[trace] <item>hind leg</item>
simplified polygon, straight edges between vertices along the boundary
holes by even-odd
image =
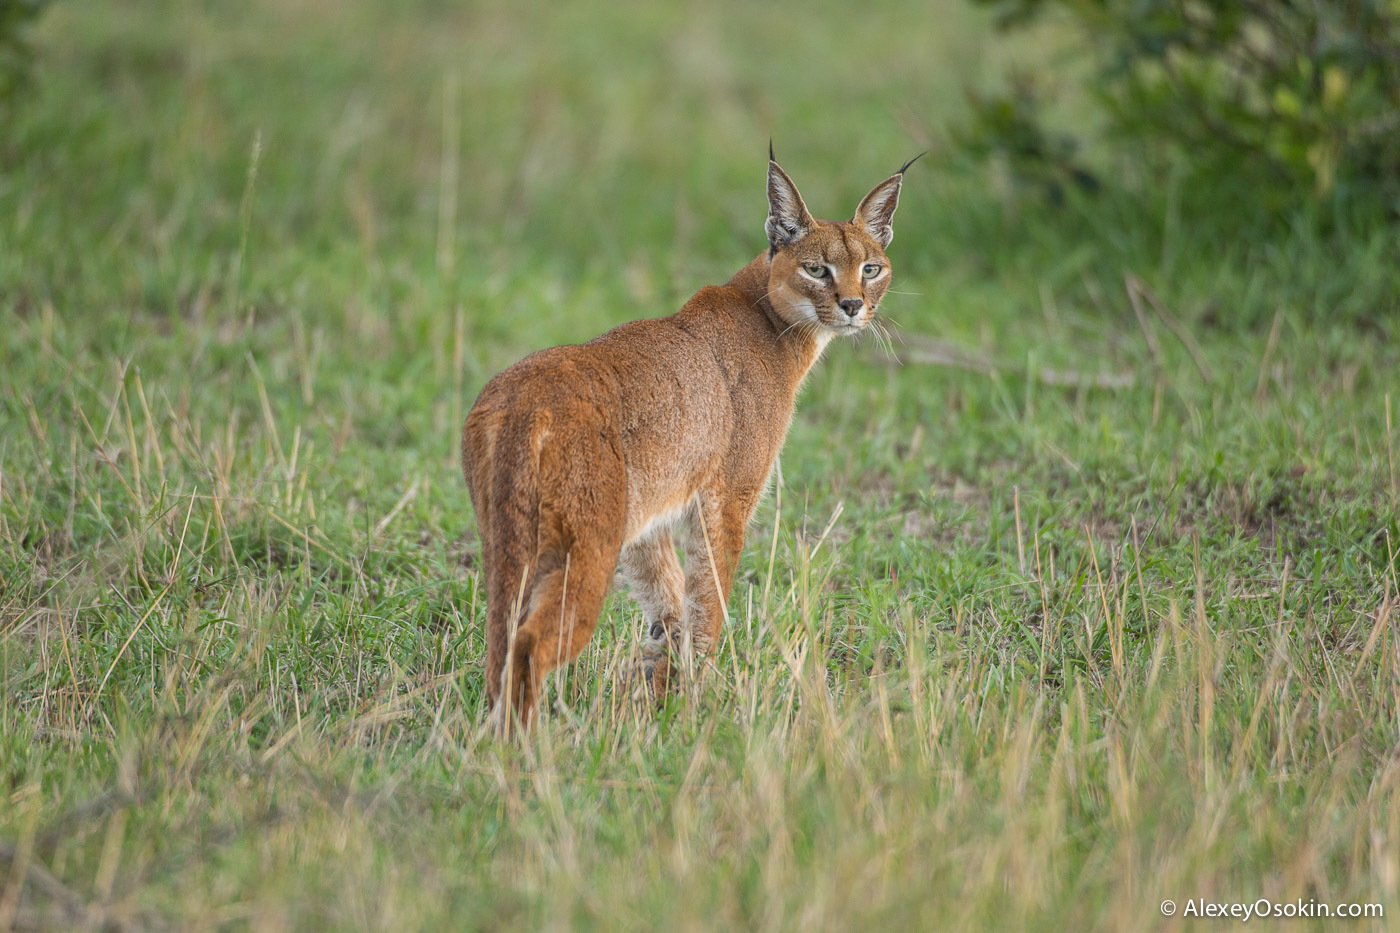
[[[595,630],[617,561],[617,548],[608,548],[605,542],[578,542],[565,553],[564,559],[548,569],[541,568],[531,599],[530,610],[508,649],[509,659],[504,668],[503,692],[509,699],[512,714],[528,729],[545,681],[555,669],[571,662],[581,653]]]
[[[678,560],[671,530],[661,525],[629,544],[623,551],[620,564],[623,577],[642,610],[644,621],[642,656],[638,672],[655,697],[663,696],[670,684],[670,656],[674,648],[679,646],[680,623],[684,610],[684,576]]]
[[[509,716],[528,728],[546,678],[553,670],[576,659],[593,633],[619,559],[625,493],[620,482],[611,491],[605,477],[623,477],[620,457],[610,464],[607,447],[598,450],[570,450],[570,461],[590,464],[594,472],[579,476],[564,466],[548,472],[549,457],[541,457],[541,489],[549,489],[539,508],[538,556],[525,617],[508,648],[502,691],[509,702]]]

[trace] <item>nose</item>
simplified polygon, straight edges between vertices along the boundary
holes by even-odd
[[[849,298],[838,301],[839,305],[846,314],[852,318],[856,317],[862,309],[864,304],[863,299],[859,298]]]

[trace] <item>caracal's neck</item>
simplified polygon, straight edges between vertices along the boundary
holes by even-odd
[[[769,287],[770,255],[766,250],[731,278],[727,285],[741,292],[751,306],[762,314],[766,322],[772,329],[774,338],[781,348],[787,352],[796,368],[796,379],[799,384],[817,360],[833,335],[824,329],[795,328],[788,325],[774,310],[768,298]]]

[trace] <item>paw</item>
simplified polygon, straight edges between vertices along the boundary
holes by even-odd
[[[652,623],[641,643],[638,657],[625,671],[621,679],[622,686],[631,692],[634,699],[660,701],[672,687],[673,643],[667,627],[662,621]]]
[[[653,656],[644,655],[625,668],[619,680],[619,684],[631,697],[635,701],[642,702],[659,701],[668,691],[670,680],[670,659],[663,655]]]

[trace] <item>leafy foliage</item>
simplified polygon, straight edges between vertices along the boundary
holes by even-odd
[[[1400,4],[1392,0],[1041,0],[979,0],[1000,9],[1002,27],[1016,28],[1053,10],[1071,21],[1096,61],[1093,91],[1108,109],[1110,140],[1144,142],[1146,151],[1183,153],[1189,166],[1208,171],[1223,172],[1286,195],[1322,199],[1345,187],[1372,194],[1377,185],[1393,198],[1400,180]],[[980,113],[1005,105],[1005,97],[973,103]]]
[[[961,150],[977,158],[999,157],[1007,162],[1014,178],[1024,185],[1041,191],[1053,202],[1060,201],[1068,185],[1092,192],[1098,189],[1100,180],[1078,160],[1079,142],[1073,135],[1047,128],[1040,118],[1041,96],[1031,75],[1019,75],[1014,79],[1009,93],[987,96],[969,88],[968,95],[972,106],[973,118],[967,125],[958,128],[956,141]]]
[[[47,4],[47,0],[0,0],[0,105],[12,98],[28,78],[31,61],[31,51],[25,39],[25,30]]]

